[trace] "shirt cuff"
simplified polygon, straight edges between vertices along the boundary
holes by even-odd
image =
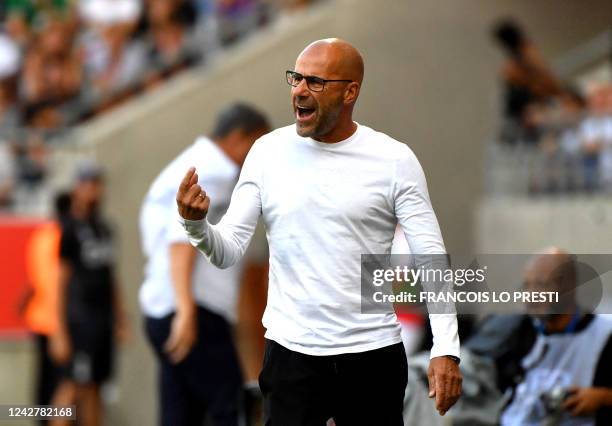
[[[430,354],[430,359],[441,356],[450,355],[460,358],[460,344],[458,334],[457,320],[455,314],[433,314],[429,316],[433,337],[433,345]]]
[[[210,226],[206,218],[199,220],[190,220],[182,218],[179,218],[179,222],[185,230],[187,234],[192,245],[196,246],[200,244],[205,238],[208,232],[209,226]]]

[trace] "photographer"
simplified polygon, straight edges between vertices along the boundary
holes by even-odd
[[[559,291],[560,305],[552,306],[541,303],[528,305],[528,312],[538,333],[534,346],[521,362],[525,372],[523,380],[517,387],[512,401],[502,414],[501,425],[605,425],[612,416],[612,367],[609,362],[612,357],[612,322],[603,316],[584,313],[575,302],[576,276],[576,263],[570,255],[554,247],[533,258],[526,268],[524,285],[526,291]]]

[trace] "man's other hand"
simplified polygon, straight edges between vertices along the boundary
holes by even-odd
[[[429,398],[435,398],[435,406],[440,415],[444,415],[457,401],[461,395],[462,383],[462,376],[457,362],[450,358],[445,356],[441,356],[431,359],[428,371],[429,389]]]
[[[48,351],[51,358],[57,365],[66,365],[70,359],[72,355],[72,349],[71,340],[66,330],[60,330],[50,336],[49,346]]]
[[[187,172],[182,181],[177,192],[176,199],[180,216],[184,219],[189,220],[201,220],[205,218],[210,204],[210,200],[203,189],[197,184],[198,176],[194,167],[191,167]]]
[[[184,360],[191,351],[197,339],[197,322],[196,311],[178,310],[172,320],[170,334],[164,345],[164,349],[173,364],[177,364]]]

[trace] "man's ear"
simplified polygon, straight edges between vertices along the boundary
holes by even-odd
[[[344,93],[344,103],[346,104],[350,104],[355,103],[359,95],[360,87],[359,83],[355,82],[352,82],[348,84],[346,89]]]

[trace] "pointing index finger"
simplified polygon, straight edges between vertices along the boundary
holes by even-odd
[[[192,177],[194,176],[196,170],[195,167],[190,167],[189,169],[182,180],[180,185],[179,188],[179,192],[181,193],[185,193],[190,188],[191,184]]]

